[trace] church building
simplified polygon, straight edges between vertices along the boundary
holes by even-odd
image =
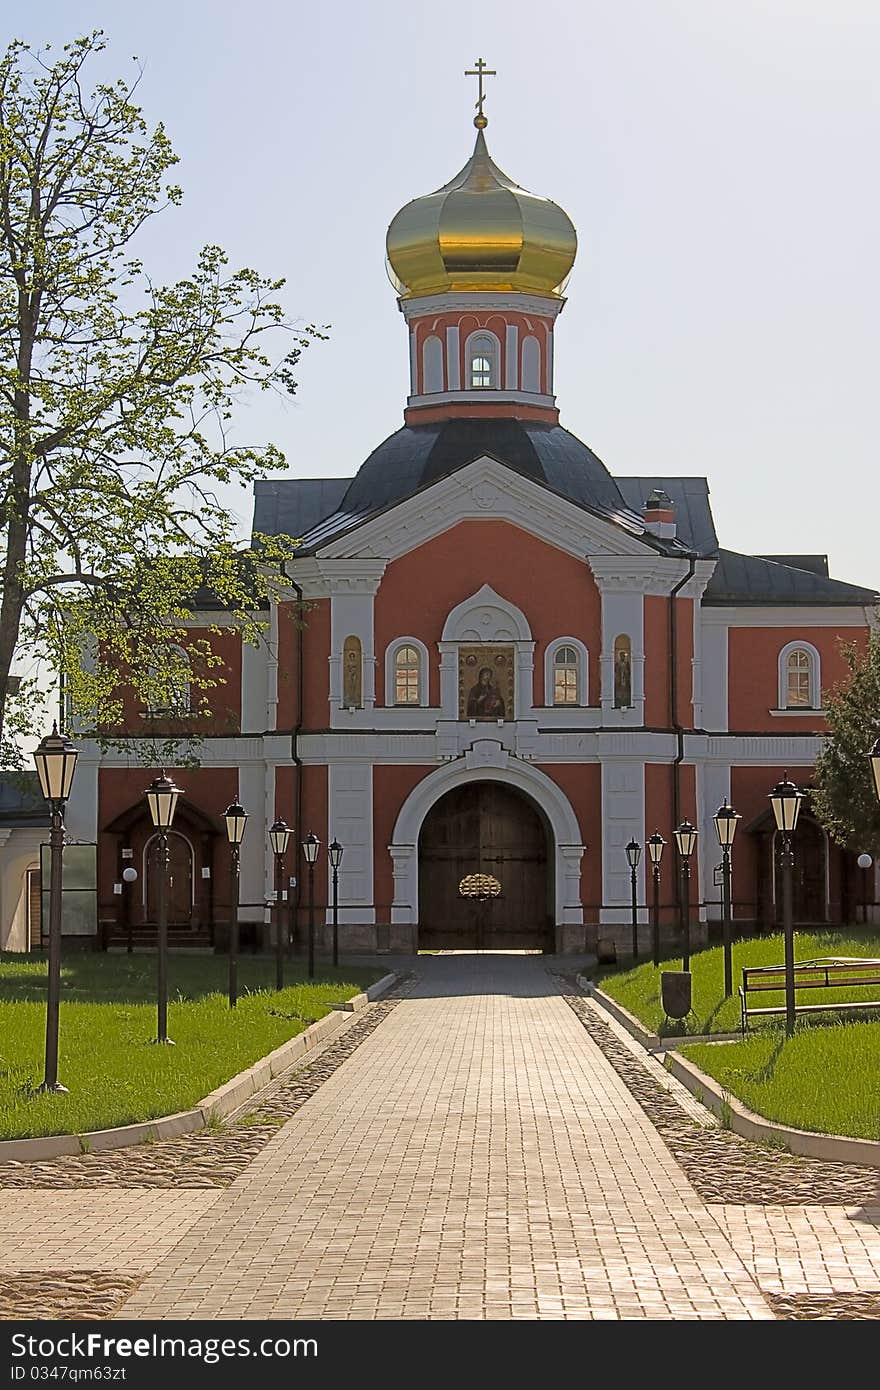
[[[664,937],[672,943],[678,919],[675,827],[687,819],[699,830],[690,887],[696,941],[720,918],[719,858],[712,817],[725,797],[741,816],[732,858],[736,924],[774,926],[779,916],[770,790],[786,771],[807,792],[825,725],[822,695],[847,673],[840,645],[866,643],[878,595],[830,577],[825,555],[744,555],[720,547],[705,477],[616,474],[561,423],[554,383],[556,335],[577,250],[576,229],[560,205],[521,187],[495,164],[487,147],[481,99],[474,150],[458,174],[394,215],[386,238],[411,380],[401,425],[343,478],[282,478],[255,484],[254,531],[301,538],[282,598],[270,607],[264,646],[243,646],[232,623],[213,641],[225,664],[214,720],[192,719],[200,765],[166,769],[184,789],[171,838],[171,935],[177,945],[223,946],[228,936],[229,855],[221,813],[237,797],[250,815],[241,854],[242,933],[258,945],[272,942],[273,859],[267,830],[280,817],[296,832],[285,868],[286,924],[302,949],[308,918],[308,871],[299,844],[311,832],[321,841],[313,878],[320,950],[329,944],[333,879],[326,846],[339,842],[338,916],[340,950],[531,949],[581,954],[608,938],[626,950],[631,934],[630,841],[643,847],[637,874],[640,932],[647,951],[651,877],[645,839],[658,831],[667,843],[660,866]],[[67,824],[73,838],[97,845],[94,935],[99,946],[149,939],[155,920],[157,856],[143,792],[155,772],[79,738],[80,756]],[[854,920],[863,888],[854,859],[829,841],[806,801],[796,837],[795,914],[800,923]],[[2,945],[27,949],[29,930],[13,892],[3,897]],[[131,741],[165,730],[165,712],[137,710],[129,723]],[[477,873],[494,880],[498,896],[480,905],[461,891],[462,881]],[[208,607],[191,617],[194,638],[224,618]]]

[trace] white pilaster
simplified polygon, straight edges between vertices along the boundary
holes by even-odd
[[[265,900],[271,878],[267,881],[266,861],[267,828],[265,821],[269,770],[265,761],[256,761],[240,765],[238,793],[240,803],[250,814],[240,852],[240,883],[241,919],[245,921],[265,921]],[[274,792],[274,767],[271,771]]]
[[[506,328],[506,360],[505,385],[507,389],[517,390],[519,386],[518,357],[518,344],[519,338],[517,325],[508,324]]]
[[[329,810],[328,843],[336,838],[343,848],[343,856],[339,872],[339,922],[361,924],[375,921],[373,859],[373,780],[372,763],[331,763],[328,768],[328,798]],[[331,903],[332,873],[327,861],[327,904]],[[333,921],[329,907],[325,920]]]
[[[605,905],[599,914],[602,923],[631,923],[631,873],[625,851],[626,844],[634,838],[644,848],[638,874],[639,922],[648,920],[642,905],[645,901],[645,854],[644,761],[615,756],[612,752],[602,759],[602,823],[603,841],[602,864],[602,900]]]
[[[90,745],[95,752],[81,748],[78,759],[70,797],[65,810],[65,823],[67,834],[71,839],[89,843],[96,842],[98,834],[98,776],[100,756],[94,744]],[[145,774],[144,787],[152,779]],[[48,830],[45,835],[48,841]]]
[[[449,326],[446,330],[447,387],[448,391],[458,391],[461,387],[460,360],[460,338],[458,326]]]
[[[702,726],[713,732],[724,732],[728,730],[728,667],[729,629],[725,621],[716,620],[716,614],[724,615],[724,610],[707,610],[696,608],[700,616],[702,668]]]
[[[725,798],[730,802],[731,780],[730,766],[720,763],[697,761],[696,766],[697,825],[699,831],[698,848],[701,901],[717,900],[718,904],[704,909],[704,915],[711,920],[721,920],[721,886],[714,883],[714,869],[722,864],[722,854],[715,830],[713,817]],[[737,843],[735,838],[732,855],[736,855]]]

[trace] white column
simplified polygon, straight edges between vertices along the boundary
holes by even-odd
[[[602,753],[602,817],[603,841],[602,864],[602,900],[607,906],[601,910],[600,921],[604,923],[631,923],[631,873],[625,852],[628,841],[635,839],[643,848],[642,860],[648,858],[645,852],[644,761]],[[639,866],[639,903],[644,903],[644,868]],[[639,921],[646,920],[644,911],[639,912]]]
[[[586,847],[581,844],[576,845],[559,845],[557,851],[557,905],[555,925],[573,924],[578,925],[583,924],[583,909],[581,903],[581,862]]]
[[[339,872],[339,922],[361,924],[375,921],[373,858],[373,786],[372,763],[330,762],[328,769],[328,800],[329,812],[328,843],[336,838],[343,847],[343,856]],[[332,873],[327,859],[327,904],[331,901]],[[328,908],[326,921],[333,921]]]
[[[99,754],[94,744],[89,743],[80,747],[70,798],[65,809],[65,823],[67,834],[71,839],[91,843],[96,842],[98,830],[98,788]],[[152,778],[144,773],[144,789]]]
[[[518,641],[515,645],[516,675],[515,698],[515,718],[519,720],[531,717],[534,709],[534,642]]]
[[[262,641],[257,646],[242,642],[241,709],[241,730],[242,734],[261,733],[267,729],[267,699],[268,683],[266,647]]]
[[[603,582],[601,589],[602,646],[600,659],[603,724],[643,725],[644,721],[644,595],[641,589],[614,588]],[[614,708],[614,641],[621,634],[630,638],[631,653],[632,708],[628,710]]]
[[[266,638],[267,644],[265,655],[266,669],[266,715],[265,730],[270,731],[277,729],[278,689],[278,603],[272,602],[270,607],[269,628]]]
[[[418,382],[418,369],[416,335],[416,326],[414,323],[410,328],[409,340],[410,346],[410,360],[411,382],[410,394],[414,395],[418,394],[419,383]]]
[[[246,762],[239,767],[239,800],[249,816],[240,852],[240,902],[251,906],[241,906],[241,921],[265,921],[265,900],[271,878],[267,880],[266,863],[267,826],[265,822],[268,768],[264,762]],[[272,774],[274,790],[274,768]]]
[[[712,762],[697,763],[695,771],[696,779],[697,822],[699,832],[698,847],[700,882],[700,895],[703,900],[718,899],[718,905],[713,905],[702,911],[701,916],[714,920],[721,920],[721,885],[714,882],[714,869],[722,864],[722,854],[714,827],[714,815],[726,797],[730,804],[731,774],[729,765]],[[735,838],[732,853],[732,859],[736,855],[737,843]]]
[[[460,340],[459,329],[456,325],[446,328],[447,387],[448,391],[457,391],[461,389],[460,357]]]
[[[372,710],[375,703],[374,599],[374,591],[359,590],[354,592],[333,592],[331,596],[330,723],[332,728],[350,723],[350,717],[341,709],[343,690],[342,658],[345,639],[351,635],[360,639],[362,652],[362,702],[364,710]]]
[[[457,720],[459,715],[458,702],[458,644],[451,642],[440,642],[438,646],[440,653],[440,701],[443,719]]]
[[[411,924],[417,920],[415,896],[418,870],[416,852],[416,845],[392,845],[388,847],[393,863],[394,898],[391,914],[392,924]]]
[[[699,616],[701,632],[701,652],[702,726],[713,732],[726,732],[728,728],[728,651],[729,629],[726,622],[717,622],[713,611],[711,618],[696,604],[696,612]]]
[[[518,329],[516,325],[508,324],[506,330],[506,357],[505,388],[514,390],[518,389],[519,383],[518,360]]]

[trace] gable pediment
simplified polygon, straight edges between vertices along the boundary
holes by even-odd
[[[642,535],[582,508],[494,459],[484,456],[364,521],[321,546],[315,553],[321,559],[391,562],[466,520],[502,520],[580,559],[590,555],[657,557],[657,549]]]

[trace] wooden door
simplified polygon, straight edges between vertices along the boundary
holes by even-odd
[[[193,859],[191,846],[185,837],[173,831],[168,836],[169,859],[168,874],[168,926],[190,926],[192,921],[193,881]],[[146,913],[147,921],[155,924],[158,920],[159,838],[155,835],[150,841],[147,853]]]
[[[801,815],[794,838],[793,897],[793,923],[802,925],[821,924],[827,920],[827,842],[821,827],[814,820]],[[779,861],[780,838],[778,834],[773,838],[776,851],[775,874],[775,920],[778,927],[782,924],[783,906],[782,872]]]
[[[422,949],[494,950],[551,949],[553,923],[549,912],[547,836],[542,819],[532,803],[518,792],[497,782],[477,782],[455,789],[436,803],[424,822],[419,841],[419,943]],[[486,873],[501,883],[501,897],[479,905],[459,896],[460,880],[473,873]]]

